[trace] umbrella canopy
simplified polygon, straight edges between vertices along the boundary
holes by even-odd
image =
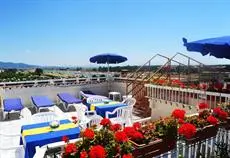
[[[124,62],[128,59],[125,57],[120,55],[107,53],[105,54],[101,54],[94,56],[90,58],[90,62],[100,64],[115,64]]]
[[[209,54],[218,58],[223,58],[230,59],[230,36],[223,36],[225,37],[212,38],[200,40],[192,42],[187,42],[187,39],[183,38],[184,45],[187,49],[188,51],[192,51],[199,52],[203,55],[205,55]]]

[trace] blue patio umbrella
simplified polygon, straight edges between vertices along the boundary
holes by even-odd
[[[188,51],[192,51],[199,52],[203,55],[211,54],[209,55],[214,56],[217,58],[223,58],[230,59],[230,36],[226,36],[222,37],[212,38],[200,40],[192,42],[187,42],[187,39],[183,38],[184,45],[187,49]]]
[[[109,70],[109,64],[116,64],[121,63],[127,61],[127,58],[123,56],[117,54],[105,53],[106,54],[101,54],[94,56],[90,58],[90,62],[100,64],[107,64],[108,66],[108,72]]]

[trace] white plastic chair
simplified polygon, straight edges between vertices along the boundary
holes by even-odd
[[[31,123],[32,115],[31,111],[27,108],[26,107],[22,109],[20,115],[21,115],[20,118],[22,122],[23,125],[30,124]]]
[[[121,102],[127,104],[129,106],[133,107],[136,103],[136,99],[135,98],[131,98],[129,97],[127,98]]]
[[[117,108],[112,112],[107,111],[106,114],[106,118],[109,118],[110,115],[112,115],[116,114],[116,117],[112,118],[110,118],[110,119],[113,124],[117,123],[123,126],[127,125],[126,126],[132,125],[133,120],[132,119],[132,111],[133,107],[129,106],[124,106],[122,107]]]
[[[72,112],[68,113],[70,114],[70,121],[72,116],[76,116],[79,121],[79,123],[82,128],[86,128],[88,123],[89,123],[90,119],[85,115],[88,111],[86,110],[88,109],[87,106],[86,106],[83,104],[72,104],[72,106],[74,106],[76,110],[76,112]]]
[[[102,128],[102,124],[101,126],[100,123],[103,118],[104,117],[102,117],[99,115],[95,115],[91,117],[90,118],[89,127],[94,126],[96,125],[96,129],[101,129]]]
[[[20,136],[21,134],[21,128],[22,122],[19,120],[11,120],[13,121],[1,122],[0,125],[0,135],[16,136]]]
[[[34,156],[32,157],[35,158],[44,158],[45,154],[47,150],[47,145],[41,147],[37,146],[36,147],[36,151]]]
[[[19,146],[4,148],[6,147],[0,147],[0,158],[24,158],[25,153],[24,146],[22,145],[17,145]]]
[[[23,145],[19,145],[20,143],[20,135],[16,135],[6,134],[1,133],[0,136],[0,158],[23,158],[25,153],[24,148],[24,146]]]
[[[56,106],[52,106],[54,107],[49,107],[49,111],[52,112],[53,112],[58,116],[59,120],[61,120],[68,119],[67,115],[58,107]]]
[[[56,114],[53,112],[40,112],[42,113],[37,113],[33,115],[32,116],[32,123],[37,123],[50,122],[54,120],[58,120],[58,118],[57,114]]]

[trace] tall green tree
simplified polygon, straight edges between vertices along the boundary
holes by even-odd
[[[43,73],[43,69],[40,68],[36,68],[34,73],[39,76],[41,76]]]

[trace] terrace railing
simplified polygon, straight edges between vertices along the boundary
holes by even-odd
[[[182,105],[182,107],[189,107],[189,109],[194,108],[201,102],[204,102],[209,104],[211,109],[222,103],[230,102],[230,94],[214,92],[212,92],[201,90],[186,88],[175,87],[167,86],[163,86],[151,84],[145,84],[145,86],[147,90],[147,97],[151,99],[162,100],[169,102],[172,104]]]
[[[24,81],[12,82],[2,82],[0,83],[0,87],[4,89],[8,89],[20,87],[36,87],[53,86],[68,86],[81,84],[85,84],[98,83],[107,81],[107,78],[105,77],[75,77],[77,78],[61,79],[43,80]]]

